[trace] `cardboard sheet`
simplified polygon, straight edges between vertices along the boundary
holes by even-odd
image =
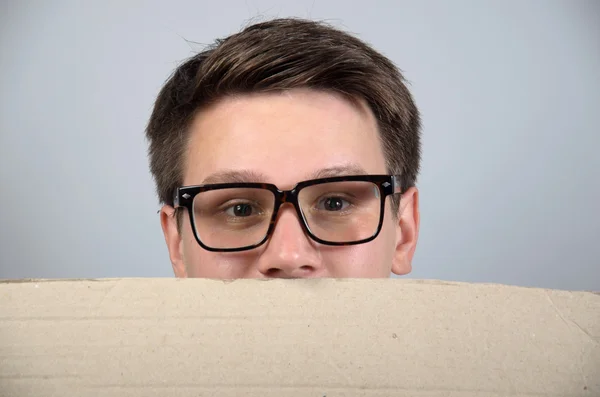
[[[600,396],[600,295],[589,292],[573,292],[504,286],[391,279],[385,280],[252,280],[108,279],[104,280],[37,280],[0,282],[0,396],[112,396],[329,396],[446,396],[450,397],[549,396]]]

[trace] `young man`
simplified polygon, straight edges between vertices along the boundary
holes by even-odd
[[[415,186],[420,160],[420,124],[419,113],[400,73],[388,59],[354,37],[321,23],[295,19],[277,19],[248,27],[196,55],[177,68],[159,94],[147,128],[150,162],[160,201],[164,204],[160,213],[161,223],[175,275],[181,277],[238,278],[359,277],[388,277],[391,272],[401,275],[409,273],[419,231],[418,191]]]

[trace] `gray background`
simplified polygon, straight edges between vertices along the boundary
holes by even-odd
[[[206,44],[234,32],[256,17],[297,16],[326,20],[363,38],[392,59],[406,74],[424,118],[424,159],[420,181],[422,217],[421,235],[411,277],[558,288],[600,290],[599,148],[600,116],[600,2],[596,1],[337,1],[37,1],[2,1],[0,12],[0,272],[2,278],[67,277],[173,276],[157,215],[158,206],[148,169],[143,131],[158,89],[177,64],[202,47],[188,44],[184,39]]]

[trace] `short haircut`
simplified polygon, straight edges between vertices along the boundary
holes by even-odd
[[[230,95],[292,90],[298,88],[307,88],[340,94],[352,101],[362,100],[369,106],[376,119],[388,173],[402,175],[403,190],[415,185],[420,166],[420,115],[401,73],[390,60],[359,39],[322,22],[286,18],[267,21],[248,26],[240,32],[219,40],[203,51],[189,58],[176,69],[162,88],[156,100],[146,131],[149,142],[150,169],[156,183],[157,193],[161,203],[173,206],[173,192],[182,184],[191,124],[196,114],[204,108]]]

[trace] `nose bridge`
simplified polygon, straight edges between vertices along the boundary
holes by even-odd
[[[288,190],[278,191],[278,200],[280,205],[284,204],[285,203],[295,204],[297,200],[296,195],[297,197],[297,193],[296,189],[291,189],[293,190]]]
[[[274,227],[276,228],[280,218],[285,211],[286,206],[288,210],[296,213],[298,223],[300,227],[304,230],[303,218],[298,204],[297,193],[296,189],[291,190],[287,190],[279,191],[277,197],[278,202],[277,205],[277,215],[273,222],[275,223]],[[287,206],[284,204],[289,204]],[[289,207],[290,205],[293,209]]]
[[[298,211],[299,210],[294,201],[289,199],[290,197],[288,193],[287,197],[283,197],[276,217],[274,220],[274,228],[272,233],[271,240],[279,235],[283,234],[286,238],[292,235],[296,238],[310,239],[310,237],[305,233],[302,216]]]
[[[264,252],[261,256],[260,265],[260,271],[264,274],[277,277],[302,277],[316,272],[320,267],[319,254],[311,239],[307,234],[302,223],[302,218],[294,201],[294,192],[290,191],[281,192],[278,214],[274,220],[273,230]]]

